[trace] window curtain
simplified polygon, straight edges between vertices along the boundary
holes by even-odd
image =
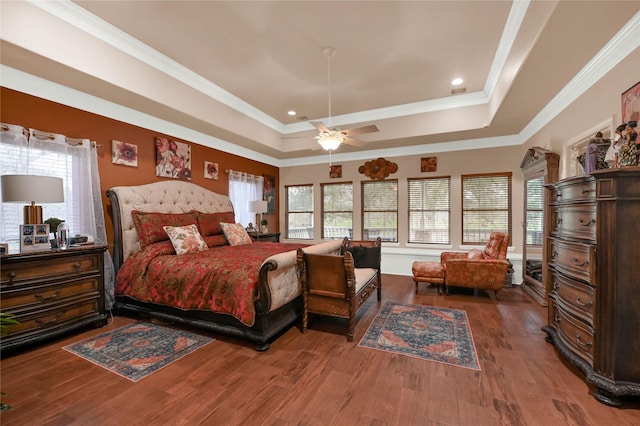
[[[22,174],[55,176],[63,179],[64,195],[65,203],[43,204],[43,216],[45,220],[52,217],[63,219],[69,226],[71,235],[81,234],[93,236],[96,244],[107,245],[106,231],[100,186],[96,149],[88,139],[72,139],[65,136],[31,129],[27,133],[21,126],[2,124],[0,147],[0,162],[2,174]],[[0,224],[0,238],[6,241],[19,240],[19,226],[22,222],[22,204],[2,203],[2,220]],[[106,308],[111,310],[114,300],[114,268],[110,253],[106,251],[105,256],[105,278]]]
[[[261,176],[257,176],[237,171],[229,170],[229,197],[234,207],[235,217],[237,223],[241,223],[246,227],[250,223],[255,223],[255,212],[250,212],[248,206],[249,201],[258,201],[263,200],[263,192],[264,178]]]

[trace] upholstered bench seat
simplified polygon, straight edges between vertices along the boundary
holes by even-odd
[[[418,291],[418,282],[424,282],[437,285],[439,295],[441,292],[441,285],[444,285],[445,281],[445,270],[443,266],[440,262],[422,261],[414,261],[412,265],[412,270],[413,276],[416,286],[416,294]]]

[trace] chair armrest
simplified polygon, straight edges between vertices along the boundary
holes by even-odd
[[[508,260],[490,259],[449,259],[445,265],[445,277],[446,285],[457,286],[483,288],[500,289],[503,287],[507,272],[510,266]]]
[[[455,259],[468,259],[468,253],[466,252],[442,252],[441,255],[441,263],[444,265],[448,260]]]

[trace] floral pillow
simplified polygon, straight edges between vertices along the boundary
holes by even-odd
[[[180,227],[164,226],[164,230],[169,237],[177,255],[180,255],[208,250],[208,246],[200,234],[195,224]]]
[[[220,224],[223,230],[225,236],[227,240],[231,246],[253,244],[251,239],[242,225],[238,223],[221,223]]]

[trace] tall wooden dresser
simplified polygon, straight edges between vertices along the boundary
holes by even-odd
[[[589,176],[572,177],[547,186],[553,191],[549,203],[552,224],[545,241],[548,258],[547,267],[552,290],[549,296],[549,324],[542,328],[547,334],[547,340],[555,345],[558,351],[585,374],[587,382],[595,386],[594,397],[607,405],[620,406],[624,395],[640,395],[640,167],[598,171]]]

